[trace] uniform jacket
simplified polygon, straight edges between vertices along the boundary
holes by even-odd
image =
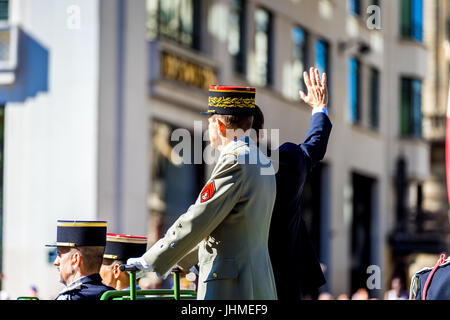
[[[332,126],[328,116],[321,112],[314,114],[311,118],[310,125],[305,140],[302,144],[286,143],[279,147],[279,167],[276,175],[277,195],[270,229],[269,244],[269,250],[272,262],[277,289],[279,299],[302,299],[302,294],[311,293],[325,283],[325,279],[314,249],[310,240],[305,223],[302,218],[300,204],[303,187],[308,174],[313,167],[324,157]]]
[[[101,276],[98,274],[90,274],[92,275],[85,276],[73,282],[63,290],[59,293],[55,300],[100,300],[103,293],[109,290],[116,290],[113,288],[103,284]]]
[[[426,296],[426,300],[450,300],[450,260],[447,260],[437,268],[430,281],[427,290]],[[424,268],[416,273],[413,277],[411,281],[410,292],[410,299],[415,300],[422,300],[422,297],[426,282],[433,268]]]
[[[165,236],[154,244],[143,257],[154,270],[162,275],[177,263],[187,269],[199,261],[198,299],[236,299],[240,300],[251,299],[277,299],[273,273],[268,250],[268,239],[270,222],[276,193],[276,184],[273,168],[270,162],[259,150],[250,138],[246,137],[234,141],[225,146],[220,155],[210,178],[194,204],[190,206],[187,212],[180,216],[168,230]],[[271,174],[260,174],[263,167]]]

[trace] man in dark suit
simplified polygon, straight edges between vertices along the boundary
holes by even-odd
[[[269,238],[269,251],[273,268],[278,297],[280,300],[293,299],[298,300],[315,291],[326,282],[319,262],[309,237],[305,223],[301,215],[300,201],[304,184],[308,174],[315,165],[324,157],[332,126],[327,114],[328,95],[326,74],[322,74],[322,81],[317,69],[311,67],[310,74],[303,72],[304,80],[308,91],[307,95],[300,90],[300,95],[303,101],[313,108],[313,113],[305,141],[299,144],[289,142],[279,146],[279,167],[276,176],[277,194],[271,222]],[[257,130],[264,129],[264,117],[259,107],[254,118],[253,129]],[[257,136],[261,137],[262,130]]]

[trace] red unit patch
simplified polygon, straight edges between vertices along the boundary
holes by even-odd
[[[214,181],[213,183],[213,181],[209,183],[209,184],[205,186],[201,193],[201,203],[202,203],[210,199],[213,195],[215,191]]]

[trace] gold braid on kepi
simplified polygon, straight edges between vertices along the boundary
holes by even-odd
[[[131,258],[139,257],[145,254],[147,247],[147,237],[131,235],[117,234],[107,233],[107,241],[105,251],[103,257],[109,259],[126,261]]]
[[[106,246],[107,225],[107,221],[90,221],[68,220],[57,220],[57,237],[56,242],[45,245],[48,247],[68,247],[91,246]]]
[[[209,89],[208,108],[208,112],[202,112],[201,114],[213,115],[214,114],[244,116],[250,116],[254,114],[255,108],[255,100],[256,88],[252,87],[232,86],[228,86],[210,85]]]

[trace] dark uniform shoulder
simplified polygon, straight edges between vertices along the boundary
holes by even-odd
[[[448,258],[447,260],[443,260],[433,268],[432,267],[424,268],[417,272],[412,278],[410,292],[410,299],[422,300],[425,293],[426,300],[450,300],[450,261]]]
[[[433,269],[429,267],[425,267],[414,274],[411,280],[410,291],[409,299],[412,300],[421,300],[422,295],[421,294],[422,289],[428,276],[429,272]]]
[[[100,300],[100,299],[104,292],[115,289],[106,285],[102,283],[102,280],[99,274],[94,274],[81,278],[70,285],[66,288],[57,296],[56,300]]]

